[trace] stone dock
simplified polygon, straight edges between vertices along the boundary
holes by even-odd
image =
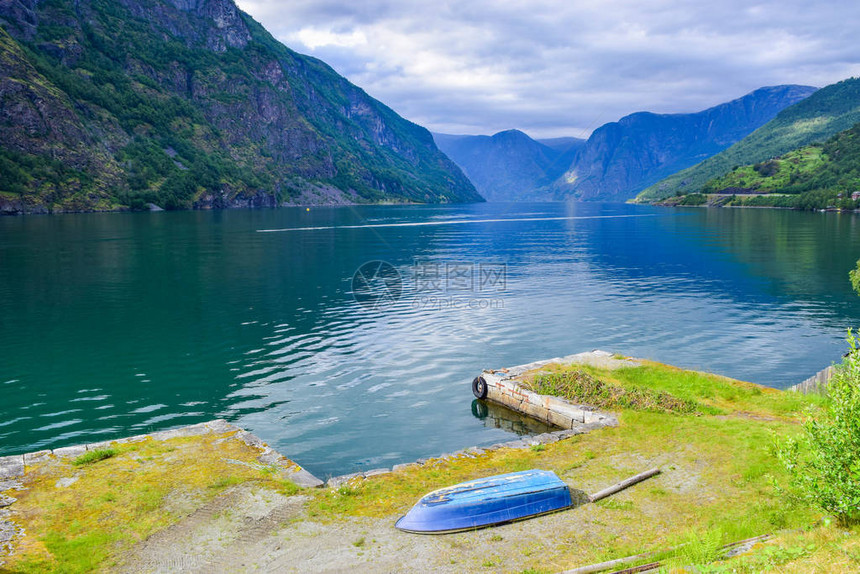
[[[609,352],[598,350],[534,362],[518,366],[495,370],[485,370],[473,381],[473,391],[478,398],[497,403],[558,428],[588,430],[605,426],[617,426],[617,420],[612,414],[599,411],[588,405],[576,405],[558,397],[537,394],[523,385],[523,377],[539,373],[551,365],[563,366],[586,365],[610,369],[639,366],[640,362],[625,358],[616,358]]]

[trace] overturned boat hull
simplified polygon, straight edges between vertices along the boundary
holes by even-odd
[[[541,470],[528,470],[470,481],[435,491],[425,496],[405,515],[394,524],[398,529],[413,533],[440,534],[480,528],[528,518],[569,508],[572,504],[570,488],[552,472]]]

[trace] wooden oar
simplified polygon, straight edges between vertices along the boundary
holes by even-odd
[[[636,475],[622,481],[589,496],[590,502],[595,502],[607,497],[658,474],[662,471],[658,468],[655,468]]]

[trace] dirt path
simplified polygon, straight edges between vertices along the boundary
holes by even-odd
[[[300,496],[286,497],[269,489],[248,485],[240,485],[226,491],[176,524],[157,533],[136,547],[115,571],[129,573],[208,572],[243,570],[250,568],[255,554],[246,551],[260,541],[266,539],[292,519],[302,514],[302,506],[307,497]]]
[[[393,519],[345,518],[333,523],[316,522],[308,517],[302,507],[305,499],[301,496],[285,497],[271,491],[240,486],[232,489],[170,528],[157,534],[134,549],[114,571],[119,573],[218,572],[422,572],[521,571],[533,555],[568,543],[573,532],[590,524],[590,514],[587,508],[576,509],[519,523],[474,532],[440,536],[423,536],[400,532],[393,527]]]

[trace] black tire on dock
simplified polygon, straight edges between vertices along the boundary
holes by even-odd
[[[485,380],[482,376],[477,376],[472,382],[472,389],[474,396],[479,399],[483,399],[487,397],[488,388],[487,384]]]

